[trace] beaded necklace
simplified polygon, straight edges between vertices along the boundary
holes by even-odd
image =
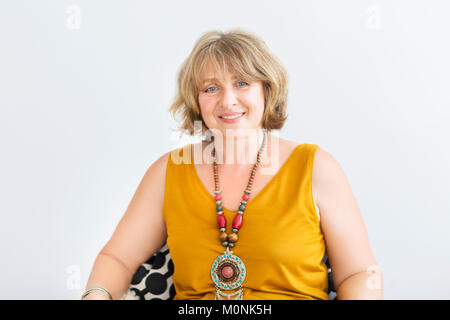
[[[223,212],[221,191],[219,185],[219,180],[216,153],[215,152],[215,145],[212,151],[212,155],[214,159],[213,167],[214,171],[215,187],[215,195],[218,227],[220,232],[219,238],[222,244],[226,249],[223,254],[216,258],[213,263],[211,269],[211,277],[215,285],[216,291],[215,300],[223,300],[222,297],[226,297],[227,300],[232,300],[231,297],[236,296],[233,300],[243,300],[243,290],[242,285],[246,276],[246,268],[244,262],[230,250],[238,240],[237,234],[241,227],[243,222],[243,215],[248,201],[250,197],[251,189],[256,171],[260,163],[261,157],[266,141],[266,135],[263,133],[263,141],[260,149],[258,152],[256,163],[253,167],[247,187],[243,194],[241,203],[232,223],[232,234],[226,234],[226,220]],[[224,290],[237,290],[234,292],[225,294]]]

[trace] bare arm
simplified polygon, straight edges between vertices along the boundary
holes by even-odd
[[[110,239],[97,256],[87,283],[86,290],[96,285],[104,288],[112,295],[113,299],[121,299],[129,287],[133,276],[140,265],[150,258],[165,242],[167,238],[167,232],[162,212],[163,208],[165,177],[166,167],[170,152],[168,152],[153,163],[146,172],[139,185],[125,213]],[[101,299],[109,299],[103,292],[93,291],[86,296],[84,300]]]
[[[315,154],[313,168],[313,187],[314,197],[317,201],[320,212],[321,227],[326,241],[327,253],[329,257],[335,286],[339,300],[370,299],[383,299],[383,281],[381,271],[371,250],[367,231],[349,183],[339,163],[328,153],[322,149],[318,149]]]

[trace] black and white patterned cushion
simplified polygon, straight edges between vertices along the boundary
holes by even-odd
[[[172,278],[174,267],[167,244],[164,244],[159,251],[154,254],[151,258],[140,266],[134,275],[129,288],[121,300],[172,300],[176,293]],[[328,269],[328,295],[331,300],[337,300],[337,296],[334,287],[331,270],[329,263],[327,254],[326,253],[323,260],[326,264]]]

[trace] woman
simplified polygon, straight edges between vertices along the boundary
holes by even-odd
[[[226,33],[211,31],[201,36],[178,74],[178,95],[170,110],[174,116],[179,113],[182,117],[181,129],[191,134],[202,133],[204,141],[169,151],[153,163],[145,174],[129,206],[111,238],[98,255],[89,278],[84,299],[120,299],[126,291],[137,268],[167,242],[174,265],[173,279],[176,291],[175,299],[327,299],[327,268],[322,259],[327,252],[338,299],[383,299],[382,275],[371,250],[365,226],[348,182],[339,164],[331,155],[314,144],[301,144],[274,136],[271,132],[282,128],[286,120],[287,74],[280,62],[271,54],[262,39],[241,29]]]

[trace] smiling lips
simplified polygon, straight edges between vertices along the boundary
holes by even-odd
[[[236,112],[232,113],[225,113],[218,115],[219,117],[228,116],[232,116],[244,113],[245,112]]]
[[[234,123],[238,121],[242,118],[245,113],[246,112],[242,112],[240,113],[227,113],[219,115],[219,117],[223,122],[228,123]]]

